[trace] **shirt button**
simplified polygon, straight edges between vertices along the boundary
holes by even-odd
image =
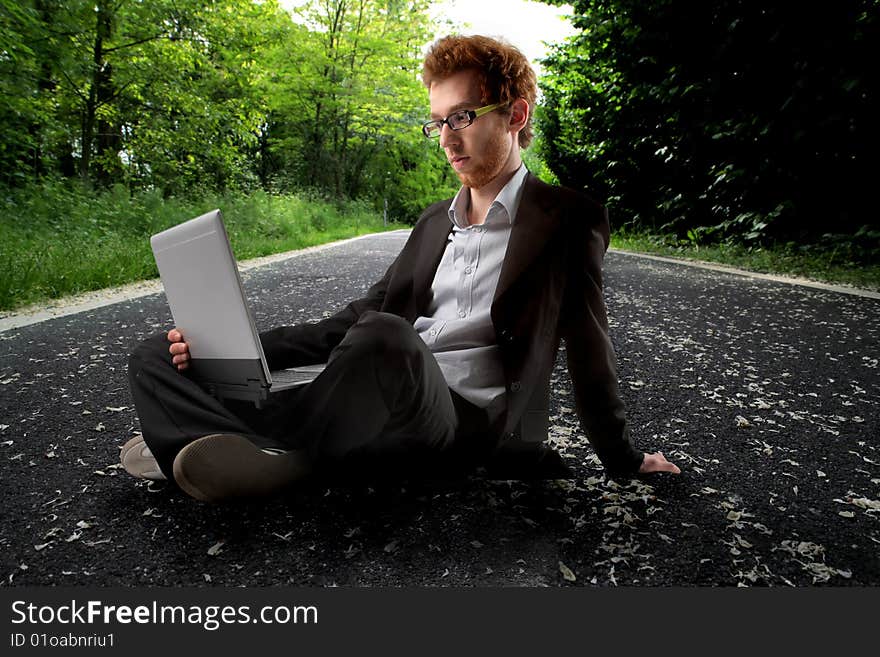
[[[461,318],[465,318],[467,313],[465,311],[461,310],[459,311],[458,312],[458,316]]]
[[[432,328],[429,330],[429,334],[432,336],[436,336],[437,334],[437,330],[436,328]]]
[[[470,266],[467,266],[464,271],[465,273],[465,274],[469,275],[472,274],[473,270],[474,269]]]

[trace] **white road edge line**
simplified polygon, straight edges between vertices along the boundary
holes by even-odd
[[[880,292],[848,286],[831,284],[803,278],[760,273],[741,269],[732,266],[706,262],[651,255],[612,248],[608,252],[629,256],[703,269],[752,278],[824,290],[867,298],[880,299]]]
[[[0,313],[0,333],[49,320],[71,315],[161,292],[162,286],[158,278],[63,298],[19,310],[15,313]],[[813,288],[880,300],[880,293],[847,286],[833,285],[807,279],[757,273],[723,265],[630,252],[612,248],[611,253],[710,270],[747,277]],[[239,263],[240,270],[245,271],[268,264],[332,248],[369,237],[397,235],[410,229],[368,234],[293,251],[248,260]]]
[[[161,292],[163,288],[160,279],[147,280],[59,299],[20,309],[14,313],[0,313],[0,333],[49,320],[79,313]],[[386,236],[395,235],[410,230],[405,229],[378,233],[371,233],[298,250],[251,259],[239,263],[239,268],[242,272],[262,266],[300,256],[333,248],[368,237]]]

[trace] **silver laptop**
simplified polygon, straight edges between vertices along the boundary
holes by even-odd
[[[251,400],[259,406],[273,393],[310,382],[320,373],[325,365],[314,365],[270,372],[242,286],[238,269],[219,210],[215,210],[151,236],[151,245],[175,324],[182,333],[190,348],[190,372],[192,377],[216,397]]]

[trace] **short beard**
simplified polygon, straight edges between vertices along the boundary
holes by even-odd
[[[486,158],[483,164],[471,172],[467,173],[456,172],[463,185],[469,188],[478,189],[485,186],[498,176],[509,154],[505,148],[505,141],[506,133],[498,132],[490,140],[485,149]]]

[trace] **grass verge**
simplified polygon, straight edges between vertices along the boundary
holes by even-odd
[[[145,192],[132,195],[123,187],[97,193],[64,183],[46,183],[34,188],[8,191],[2,199],[0,219],[0,310],[10,310],[41,301],[152,278],[158,276],[148,236],[202,213],[221,207],[235,256],[240,260],[302,248],[368,233],[403,227],[399,225],[383,226],[382,218],[364,204],[353,202],[337,204],[315,199],[259,193],[248,194],[202,195],[197,199],[163,198],[160,192]]]
[[[857,258],[850,249],[821,245],[782,245],[769,248],[748,247],[732,244],[721,244],[704,246],[677,242],[673,236],[629,233],[615,233],[612,237],[611,246],[620,250],[709,262],[733,266],[753,272],[794,276],[829,283],[847,285],[880,292],[880,264],[866,259],[864,254]]]

